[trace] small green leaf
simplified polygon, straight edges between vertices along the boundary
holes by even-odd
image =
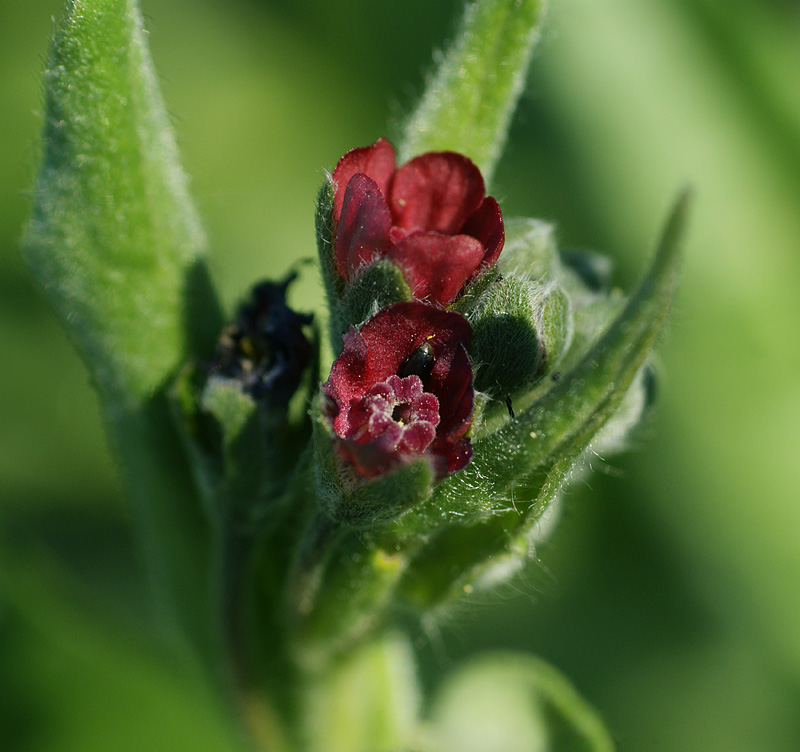
[[[400,164],[427,151],[450,150],[463,153],[475,162],[481,170],[488,185],[505,141],[511,117],[523,87],[532,50],[539,35],[539,23],[543,4],[542,0],[477,0],[467,10],[456,40],[443,56],[416,110],[406,123],[405,134],[399,149]]]
[[[267,477],[270,469],[266,460],[269,455],[266,432],[257,403],[233,380],[211,379],[202,394],[201,408],[215,423],[221,436],[220,454],[223,460],[224,476],[215,492],[215,520],[232,519],[235,523],[244,524],[250,523],[260,507],[272,500],[268,492],[269,484]]]
[[[425,752],[485,752],[490,749],[505,752],[613,752],[614,744],[597,713],[582,699],[568,681],[552,667],[540,660],[529,656],[501,653],[477,658],[449,678],[434,700],[428,744],[424,745]]]
[[[233,380],[219,378],[210,380],[202,396],[202,409],[215,418],[221,429],[223,436],[223,442],[227,445],[232,445],[240,438],[248,423],[252,421],[257,412],[257,406],[253,398],[244,392],[238,383]]]
[[[400,752],[411,748],[416,729],[419,695],[414,669],[414,658],[411,648],[400,635],[389,635],[381,640],[360,648],[335,664],[310,691],[306,707],[306,724],[309,734],[308,752]]]

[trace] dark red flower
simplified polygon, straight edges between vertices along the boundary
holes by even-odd
[[[470,441],[465,435],[470,425],[473,407],[472,370],[465,349],[471,338],[471,328],[465,317],[416,302],[396,304],[383,309],[363,324],[360,330],[353,328],[343,336],[344,346],[323,389],[328,398],[328,418],[336,436],[337,451],[363,475],[373,477],[420,455],[429,456],[439,477],[463,469],[473,456]]]
[[[485,197],[484,181],[477,166],[464,156],[453,152],[432,152],[416,157],[398,169],[395,165],[395,152],[390,143],[382,138],[371,146],[353,149],[340,159],[333,173],[335,188],[333,217],[337,225],[334,249],[338,271],[346,281],[353,281],[361,267],[379,258],[388,258],[400,268],[415,298],[443,306],[453,301],[467,282],[474,278],[482,268],[495,262],[505,241],[501,209],[493,197]]]

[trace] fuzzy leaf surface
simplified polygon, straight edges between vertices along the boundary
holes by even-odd
[[[679,275],[679,244],[687,212],[688,194],[683,194],[677,203],[669,219],[652,267],[621,313],[604,334],[576,366],[553,383],[552,387],[529,407],[491,435],[475,442],[473,460],[463,471],[448,478],[439,485],[429,505],[455,515],[463,514],[472,515],[490,511],[495,500],[502,499],[512,482],[564,457],[577,458],[617,409],[666,321],[677,286]]]
[[[92,375],[106,413],[111,442],[117,454],[156,593],[166,614],[183,625],[182,633],[207,631],[205,594],[196,587],[197,572],[207,570],[207,537],[186,463],[173,430],[163,388],[192,345],[207,346],[219,325],[218,309],[203,261],[205,241],[188,195],[186,178],[179,165],[174,139],[147,48],[141,17],[136,0],[72,0],[56,32],[44,77],[45,98],[42,160],[34,191],[33,217],[26,238],[25,256],[32,273],[55,308]]]
[[[467,8],[459,33],[452,45],[443,55],[416,110],[405,124],[405,135],[399,147],[399,160],[401,164],[415,156],[429,151],[450,150],[465,154],[478,165],[488,185],[504,144],[512,115],[522,90],[532,50],[539,35],[539,25],[543,4],[542,0],[478,0]]]
[[[175,142],[150,59],[138,7],[134,0],[73,0],[56,34],[44,78],[45,108],[42,161],[34,192],[34,211],[26,242],[26,254],[31,270],[60,315],[101,391],[114,399],[135,401],[148,398],[183,359],[189,337],[189,319],[201,302],[190,298],[202,294],[204,237],[188,195],[186,178],[179,165]],[[216,304],[207,287],[204,316],[210,328],[216,321]]]

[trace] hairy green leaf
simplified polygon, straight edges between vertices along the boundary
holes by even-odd
[[[154,585],[164,608],[176,608],[185,631],[206,631],[204,594],[196,587],[197,573],[207,569],[204,523],[199,514],[189,473],[170,422],[162,389],[192,346],[207,347],[219,325],[219,313],[203,261],[205,241],[187,192],[187,181],[179,165],[169,118],[160,97],[136,0],[72,0],[56,33],[44,77],[45,102],[42,161],[35,187],[33,216],[26,238],[25,253],[30,269],[58,313],[88,367],[104,404],[113,446],[117,452]]]
[[[574,368],[554,382],[552,387],[532,405],[490,436],[475,442],[473,460],[463,471],[443,481],[437,489],[431,502],[458,515],[491,508],[494,499],[502,499],[513,479],[522,477],[558,458],[566,456],[577,458],[617,409],[665,323],[678,282],[679,244],[688,206],[688,194],[683,194],[679,200],[668,222],[652,267],[622,312],[600,339]]]
[[[29,267],[63,320],[100,389],[109,398],[128,401],[148,399],[183,359],[190,335],[189,316],[202,306],[192,296],[202,295],[204,237],[187,192],[187,181],[179,165],[175,142],[148,53],[140,14],[135,0],[73,0],[56,34],[44,78],[45,108],[42,161],[34,193],[34,212],[25,244]],[[202,326],[216,324],[216,305],[207,288]]]
[[[405,125],[405,136],[398,149],[400,163],[427,151],[448,150],[461,152],[474,161],[481,170],[488,185],[505,141],[512,114],[522,90],[532,50],[539,34],[539,23],[543,4],[542,0],[477,0],[467,10],[460,30],[455,41],[442,57],[416,110]]]

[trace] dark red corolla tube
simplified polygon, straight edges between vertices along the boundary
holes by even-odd
[[[384,257],[400,267],[415,299],[445,307],[456,298],[465,285],[485,267],[495,262],[503,247],[504,231],[501,209],[494,198],[485,196],[484,182],[478,167],[464,156],[453,152],[433,152],[420,155],[397,169],[394,149],[388,141],[381,139],[371,146],[353,149],[340,159],[332,175],[335,188],[333,217],[337,227],[334,248],[338,271],[345,280],[353,281],[365,265]]]
[[[463,316],[416,302],[407,302],[387,307],[365,322],[359,330],[352,328],[343,336],[344,347],[322,389],[327,398],[326,414],[335,435],[337,452],[363,476],[373,477],[421,456],[429,457],[439,477],[461,470],[472,458],[472,449],[467,433],[471,423],[474,397],[472,371],[466,350],[471,337],[471,327]]]

